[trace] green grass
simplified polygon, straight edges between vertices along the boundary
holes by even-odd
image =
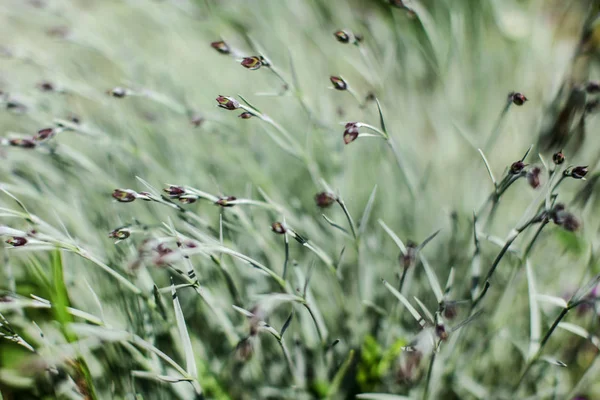
[[[598,228],[597,165],[600,160],[595,88],[586,84],[599,78],[598,1],[526,1],[410,0],[403,9],[383,0],[214,1],[172,0],[36,1],[6,0],[0,4],[0,91],[0,189],[0,399],[191,399],[310,399],[314,398],[431,399],[597,398],[600,388],[594,378],[598,373]],[[264,64],[254,71],[241,66],[242,57],[263,56]],[[56,135],[38,142],[26,142],[43,128],[55,128]],[[232,54],[219,54],[210,43],[224,39]],[[349,90],[333,90],[331,76],[343,79]],[[562,148],[567,161],[555,166],[551,157]],[[336,41],[335,31],[347,30],[350,43]],[[510,93],[522,93],[529,99],[520,107]],[[587,180],[581,180],[575,166],[588,166]]]

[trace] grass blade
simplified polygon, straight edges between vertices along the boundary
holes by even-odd
[[[186,360],[186,371],[192,379],[196,379],[198,374],[194,357],[194,353],[184,317],[174,284],[172,282],[171,291],[173,299],[173,303],[177,325],[180,335]]]
[[[535,280],[529,260],[526,260],[526,271],[528,283],[530,313],[530,344],[528,357],[530,359],[536,354],[540,347],[541,329],[541,318],[539,306],[536,300],[536,295]]]
[[[364,232],[370,216],[371,214],[374,203],[377,190],[377,185],[375,185],[372,191],[366,206],[363,213],[360,223],[358,231],[358,235],[360,238]]]

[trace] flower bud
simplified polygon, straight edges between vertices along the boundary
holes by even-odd
[[[454,303],[444,303],[444,307],[443,314],[444,318],[450,320],[454,319],[457,315],[458,314],[457,309],[457,305]]]
[[[435,330],[437,336],[443,341],[447,339],[448,337],[449,336],[447,331],[446,330],[444,325],[440,323],[441,324],[437,324]]]
[[[11,146],[24,148],[28,149],[35,148],[37,144],[34,140],[26,138],[17,138],[13,139],[10,139],[8,142]]]
[[[347,90],[347,83],[340,77],[332,76],[331,75],[330,80],[336,90]]]
[[[14,236],[16,237],[10,237],[10,238],[6,240],[6,243],[13,246],[13,247],[17,247],[24,246],[26,243],[27,245],[28,240],[24,237]]]
[[[244,112],[242,113],[241,113],[238,117],[242,119],[250,119],[253,115],[249,112]]]
[[[220,95],[215,99],[218,103],[218,107],[223,108],[227,110],[233,110],[238,109],[240,105],[239,102],[232,98]]]
[[[584,179],[588,172],[588,166],[577,166],[572,169],[570,173],[570,176],[576,179]]]
[[[216,41],[211,43],[211,47],[215,49],[218,52],[222,54],[228,54],[232,53],[228,45],[223,41]]]
[[[518,106],[522,106],[528,99],[521,93],[515,92],[511,92],[509,95],[509,99],[516,105]]]
[[[336,201],[336,197],[332,194],[327,192],[321,192],[315,195],[315,201],[318,207],[322,208],[326,208],[330,206]]]
[[[241,65],[246,68],[250,70],[256,70],[260,68],[263,64],[263,60],[260,58],[256,56],[250,56],[252,57],[247,57],[242,60]]]
[[[577,231],[580,227],[581,223],[573,214],[565,210],[565,206],[559,203],[554,206],[550,213],[550,216],[553,222],[568,231],[573,232]]]
[[[137,193],[132,190],[128,189],[115,189],[112,194],[113,198],[120,202],[133,202],[136,198],[136,194]]]
[[[186,193],[186,190],[182,187],[181,186],[169,185],[168,187],[163,189],[164,192],[168,194],[170,198],[178,198]]]
[[[271,227],[272,231],[278,234],[282,234],[286,233],[287,230],[286,229],[281,222],[274,222]]]
[[[228,203],[237,199],[236,198],[235,196],[225,196],[227,197],[222,197],[218,199],[215,203],[215,204],[220,206],[223,207],[232,207],[235,205],[233,204]]]
[[[358,137],[359,133],[358,127],[359,129],[358,123],[354,122],[350,122],[345,125],[345,130],[343,136],[343,140],[346,145],[354,141]]]
[[[535,166],[528,171],[526,176],[529,184],[532,188],[537,189],[540,185],[540,176],[541,170],[539,167]]]
[[[416,243],[412,242],[413,241],[408,241],[406,246],[406,250],[405,254],[401,254],[399,257],[399,260],[401,264],[404,269],[408,268],[413,265],[416,259],[416,250],[417,246]]]
[[[342,43],[349,43],[350,41],[351,35],[348,33],[342,30],[339,30],[335,32],[334,35],[337,40]]]
[[[510,168],[510,173],[514,175],[520,174],[522,172],[526,165],[521,161],[517,161],[513,163]]]
[[[553,159],[554,164],[558,165],[562,164],[565,160],[565,157],[562,151],[562,150],[554,154],[553,155],[552,159]]]

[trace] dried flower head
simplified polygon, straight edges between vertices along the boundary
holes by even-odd
[[[454,319],[457,315],[458,314],[457,305],[453,302],[445,302],[444,305],[443,315],[446,319],[450,320]]]
[[[129,238],[131,233],[129,229],[123,228],[117,228],[109,233],[108,237],[120,240],[123,240]]]
[[[232,98],[220,95],[216,98],[217,104],[218,102],[218,107],[223,108],[227,110],[233,110],[238,109],[240,105],[239,102]]]
[[[540,185],[540,178],[541,170],[539,167],[535,166],[528,170],[526,177],[528,182],[531,187],[535,189],[539,187]]]
[[[112,194],[113,198],[120,202],[132,202],[137,198],[137,194],[135,191],[128,189],[115,189]]]
[[[166,193],[167,193],[170,198],[178,198],[186,193],[186,191],[183,187],[174,185],[170,185],[162,190]]]
[[[215,49],[217,51],[222,54],[229,54],[231,53],[231,49],[229,47],[225,42],[221,40],[222,41],[215,41],[211,43],[211,47]]]
[[[330,206],[336,201],[336,197],[332,194],[327,192],[320,192],[315,195],[315,201],[318,207],[322,208],[326,208]]]
[[[13,236],[15,237],[10,237],[10,238],[6,240],[6,243],[13,246],[13,247],[17,247],[24,246],[28,241],[25,237]]]
[[[550,213],[550,217],[554,223],[560,226],[564,229],[571,232],[575,232],[579,229],[581,224],[579,220],[571,213],[565,210],[564,204],[558,202],[553,208]]]
[[[509,99],[516,105],[518,106],[522,106],[528,99],[521,93],[515,92],[511,92],[509,95]]]
[[[10,139],[8,142],[11,146],[29,149],[34,148],[35,148],[37,144],[36,143],[33,139],[25,138],[16,138],[14,139]]]
[[[565,157],[562,151],[562,150],[558,152],[553,154],[553,157],[552,157],[554,164],[559,165],[565,162]]]
[[[230,202],[235,201],[237,198],[234,196],[225,196],[221,197],[214,203],[222,207],[232,207],[235,205],[230,203]]]
[[[357,122],[350,122],[345,125],[345,130],[343,134],[343,138],[344,142],[346,145],[354,141],[358,137],[359,133],[359,126]]]
[[[351,34],[350,34],[343,30],[339,30],[335,32],[334,35],[337,40],[342,43],[348,43],[350,42]]]
[[[287,231],[283,224],[280,222],[274,222],[271,226],[272,231],[278,234],[283,234]]]
[[[447,339],[449,335],[445,327],[442,323],[440,323],[436,325],[435,329],[436,335],[437,335],[439,339],[443,341]]]
[[[256,70],[263,66],[263,61],[260,57],[254,56],[250,56],[252,57],[247,57],[242,60],[241,65],[246,68],[250,70]]]
[[[576,179],[584,179],[588,172],[588,166],[578,166],[573,168],[570,172],[570,176]]]
[[[406,269],[413,265],[416,259],[416,252],[417,246],[414,242],[409,240],[406,245],[406,251],[404,254],[400,254],[399,259],[401,266]]]
[[[253,115],[249,112],[246,111],[246,112],[241,113],[238,117],[242,119],[250,119]]]
[[[514,175],[520,174],[523,170],[525,168],[526,164],[521,161],[517,161],[513,163],[510,168],[510,173]]]
[[[340,77],[332,76],[331,75],[330,80],[336,90],[347,90],[347,83]]]

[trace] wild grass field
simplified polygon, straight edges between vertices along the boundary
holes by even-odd
[[[599,173],[600,145],[596,112],[599,108],[600,0],[0,0],[0,399],[431,399],[600,399]]]

